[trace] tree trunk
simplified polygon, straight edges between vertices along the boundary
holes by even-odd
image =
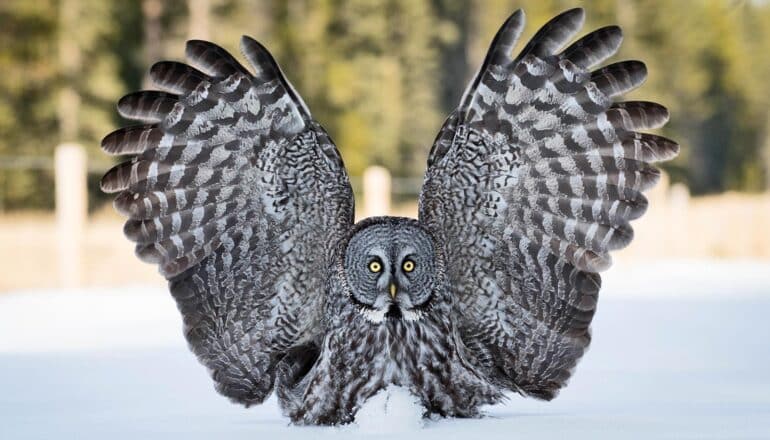
[[[60,4],[59,19],[58,58],[64,80],[64,85],[58,96],[58,116],[60,140],[64,142],[77,140],[79,130],[79,120],[80,98],[76,82],[81,66],[81,54],[78,39],[79,0],[62,0]]]
[[[144,58],[145,66],[148,67],[162,57],[162,42],[161,38],[162,34],[161,19],[163,11],[163,2],[160,0],[143,0],[142,5],[144,40]],[[147,89],[151,87],[151,81],[149,77],[149,71],[146,72],[143,81],[143,88]]]
[[[209,31],[210,5],[209,0],[187,0],[189,19],[188,35],[189,39],[199,39],[206,40],[210,39]]]

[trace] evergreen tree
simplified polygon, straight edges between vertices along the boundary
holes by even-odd
[[[314,113],[339,145],[353,177],[370,164],[386,165],[397,176],[419,178],[424,168],[425,155],[444,117],[455,107],[466,84],[482,60],[491,39],[503,20],[516,8],[525,8],[528,21],[523,40],[552,15],[575,5],[569,0],[142,0],[131,2],[106,2],[95,0],[6,0],[0,3],[0,70],[0,157],[6,158],[0,169],[0,209],[53,207],[52,174],[44,161],[31,163],[29,168],[11,167],[8,157],[51,157],[56,144],[73,140],[86,145],[93,164],[104,165],[110,160],[98,151],[98,141],[119,124],[114,102],[126,92],[149,86],[145,78],[150,64],[159,59],[183,59],[185,39],[206,37],[237,54],[239,36],[248,33],[264,43],[275,55]],[[695,194],[731,190],[757,191],[770,187],[770,88],[765,84],[770,72],[770,3],[763,1],[708,0],[701,2],[665,2],[657,0],[598,0],[587,4],[587,28],[617,23],[624,28],[625,40],[617,60],[632,58],[644,59],[650,71],[647,85],[627,98],[662,101],[672,112],[672,121],[663,132],[683,145],[681,157],[666,166],[674,180],[686,182]],[[96,172],[90,179],[93,199],[99,197]]]

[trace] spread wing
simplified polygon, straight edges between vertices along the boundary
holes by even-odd
[[[319,336],[328,253],[333,243],[351,227],[353,216],[353,195],[343,163],[329,136],[313,119],[264,46],[245,36],[240,47],[256,73],[252,74],[222,48],[205,41],[188,41],[186,53],[191,66],[175,62],[160,62],[151,67],[151,78],[163,91],[141,91],[122,98],[117,106],[122,116],[144,123],[116,130],[104,139],[101,147],[109,153],[134,157],[108,171],[101,183],[104,192],[119,192],[114,204],[117,210],[129,217],[124,233],[136,243],[136,252],[141,260],[158,264],[183,315],[187,340],[200,361],[210,370],[219,392],[243,404],[260,403],[272,391],[275,367],[289,349],[310,343]]]
[[[590,341],[589,326],[595,311],[601,271],[610,267],[610,251],[624,247],[632,240],[630,221],[642,215],[648,203],[642,192],[656,183],[660,172],[649,164],[674,157],[679,145],[663,137],[638,132],[662,126],[669,119],[666,108],[651,102],[616,102],[614,98],[639,86],[646,77],[645,65],[637,61],[625,61],[590,71],[616,52],[623,36],[617,26],[598,29],[561,51],[583,25],[583,10],[573,9],[554,18],[540,30],[515,58],[510,55],[525,23],[522,11],[515,12],[499,31],[479,72],[471,83],[456,111],[448,119],[432,147],[420,200],[420,219],[445,241],[447,259],[464,341],[491,378],[509,389],[550,400],[566,382]]]

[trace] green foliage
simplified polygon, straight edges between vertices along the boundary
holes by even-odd
[[[419,177],[424,169],[425,155],[444,117],[455,107],[466,84],[483,57],[489,42],[500,24],[516,7],[524,7],[529,20],[524,39],[555,13],[575,5],[564,0],[202,0],[196,4],[208,4],[208,30],[188,28],[190,0],[110,2],[95,0],[0,1],[0,72],[0,156],[51,156],[57,142],[75,140],[85,144],[94,163],[109,161],[98,151],[98,139],[120,124],[113,104],[123,93],[140,88],[149,66],[158,57],[182,59],[184,40],[201,32],[236,54],[239,35],[253,35],[271,49],[314,113],[338,143],[352,175],[358,175],[370,164],[384,164],[398,176]],[[687,182],[695,193],[735,190],[753,191],[767,189],[770,181],[770,88],[766,84],[770,69],[770,2],[762,1],[710,0],[688,2],[598,0],[585,5],[590,27],[619,23],[627,36],[619,58],[640,58],[648,64],[650,75],[647,85],[629,98],[660,101],[672,110],[672,122],[663,132],[682,143],[682,156],[667,167],[675,180]],[[5,209],[52,206],[51,170],[1,169],[0,174],[0,202]],[[154,22],[147,12],[152,4],[161,8]],[[75,57],[62,56],[69,48],[75,47]],[[153,24],[159,32],[146,32]],[[74,104],[65,97],[73,92]]]
[[[51,16],[52,2],[26,2],[20,1],[0,2],[0,39],[2,46],[0,53],[0,139],[0,156],[7,156],[20,152],[39,155],[48,154],[53,150],[49,147],[55,144],[57,127],[55,103],[50,99],[57,91],[57,70],[50,61],[55,55],[56,16]],[[0,170],[0,201],[4,207],[16,208],[28,205],[42,207],[51,203],[50,197],[41,199],[36,188],[52,188],[52,178],[50,173],[31,173],[20,170]]]
[[[106,2],[95,0],[46,0],[36,1],[12,0],[0,2],[0,40],[3,44],[0,54],[0,128],[0,157],[31,156],[53,156],[54,147],[62,141],[78,141],[87,146],[90,155],[98,161],[105,162],[98,148],[98,141],[116,125],[115,98],[136,86],[137,60],[131,55],[139,50],[141,39],[135,32],[142,20],[128,2]],[[51,169],[4,169],[0,170],[0,201],[3,209],[32,208],[50,208],[53,204],[53,183]],[[61,121],[63,115],[77,123],[65,136]],[[68,52],[66,58],[61,54],[62,44],[66,40],[77,50]],[[75,102],[62,102],[61,97],[65,90],[74,92]],[[62,13],[64,7],[73,9],[69,14]],[[91,195],[98,196],[97,188],[91,188]]]

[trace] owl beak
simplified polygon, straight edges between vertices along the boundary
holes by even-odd
[[[390,295],[394,300],[397,292],[397,288],[395,284],[393,283],[392,282],[389,286],[389,291]]]

